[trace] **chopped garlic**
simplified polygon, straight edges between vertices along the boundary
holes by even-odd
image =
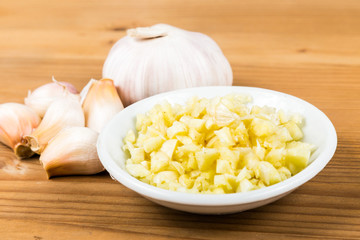
[[[165,189],[181,192],[215,194],[246,192],[272,185],[289,178],[307,166],[311,153],[314,149],[313,145],[300,142],[303,136],[301,128],[304,123],[300,115],[287,116],[282,110],[278,111],[274,108],[254,106],[250,108],[245,105],[251,101],[250,97],[236,94],[231,94],[221,98],[207,99],[191,98],[184,107],[178,104],[172,106],[166,102],[157,105],[146,114],[138,114],[136,125],[137,134],[130,130],[128,134],[124,139],[124,149],[128,150],[131,156],[126,162],[126,168],[131,175],[146,183]]]

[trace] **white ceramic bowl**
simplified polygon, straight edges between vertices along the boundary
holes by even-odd
[[[125,186],[154,202],[167,207],[188,212],[204,214],[221,214],[238,212],[261,206],[274,201],[288,194],[318,174],[332,158],[337,146],[337,138],[334,126],[324,113],[309,103],[293,96],[270,90],[248,87],[234,87],[205,87],[186,89],[159,94],[140,101],[126,108],[115,116],[103,130],[98,138],[98,154],[103,165],[113,178]],[[266,105],[282,109],[289,113],[294,112],[300,113],[305,119],[305,124],[303,131],[305,136],[303,141],[317,145],[317,149],[312,155],[310,164],[302,171],[289,179],[268,187],[244,193],[224,194],[217,195],[207,194],[195,194],[175,192],[158,188],[144,183],[131,176],[125,169],[126,156],[122,149],[123,139],[130,128],[135,129],[135,118],[138,113],[145,113],[158,103],[166,99],[170,104],[177,103],[184,104],[192,96],[211,98],[217,96],[223,96],[230,93],[242,93],[251,95],[253,99],[252,104],[262,106]]]

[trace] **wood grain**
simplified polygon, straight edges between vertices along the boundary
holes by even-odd
[[[22,102],[28,90],[48,82],[53,75],[59,80],[72,82],[80,90],[89,79],[101,77],[102,65],[111,46],[124,35],[127,28],[150,25],[161,22],[175,25],[179,27],[208,34],[219,44],[232,66],[234,74],[234,85],[262,87],[289,93],[309,101],[327,114],[336,127],[338,135],[338,146],[335,156],[320,174],[288,196],[270,205],[237,214],[222,216],[201,216],[171,210],[157,205],[143,198],[114,181],[105,173],[92,176],[61,177],[48,180],[36,157],[28,160],[18,161],[7,147],[0,145],[0,239],[9,239],[178,239],[360,239],[360,21],[360,2],[355,0],[253,1],[179,0],[171,1],[159,0],[117,1],[113,0],[97,1],[64,0],[60,1],[30,0],[16,0],[0,2],[0,102]]]

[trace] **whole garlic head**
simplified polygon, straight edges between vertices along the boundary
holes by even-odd
[[[103,78],[108,78],[113,79],[121,99],[125,106],[129,105],[137,101],[155,94],[167,91],[191,87],[217,85],[232,85],[233,77],[231,66],[216,43],[209,37],[201,33],[187,31],[165,24],[158,24],[150,27],[131,29],[127,31],[127,35],[118,41],[112,48],[103,66]]]

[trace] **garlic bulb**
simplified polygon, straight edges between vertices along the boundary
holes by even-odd
[[[48,144],[47,146],[40,156],[40,161],[47,173],[48,177],[64,175],[86,175],[98,173],[104,170],[104,169],[98,157],[96,145],[98,133],[88,128],[82,127],[70,127],[61,130]]]
[[[111,79],[102,79],[98,81],[93,79],[91,79],[89,83],[85,86],[80,95],[82,99],[82,106],[84,111],[85,117],[85,126],[98,132],[100,132],[107,122],[113,118],[115,114],[122,110],[124,108],[122,103],[119,97],[113,82]]]
[[[13,149],[16,155],[20,158],[24,158],[31,157],[34,153],[26,143],[23,138],[24,136],[29,134],[38,126],[40,122],[40,118],[35,112],[35,111],[25,105],[16,103],[5,103],[0,105],[0,142],[8,146]]]
[[[51,139],[62,129],[66,127],[78,126],[79,127],[84,127],[85,121],[83,111],[80,102],[77,98],[73,97],[64,97],[57,99],[50,105],[45,114],[43,119],[38,127],[31,135],[25,136],[25,138],[29,143],[31,147],[32,151],[40,154]]]
[[[178,89],[192,87],[214,85],[232,85],[233,78],[231,66],[216,43],[209,37],[200,33],[187,31],[165,24],[159,24],[146,28],[138,28],[128,30],[128,35],[118,41],[112,48],[103,66],[103,78],[108,78],[113,79],[119,93],[121,99],[125,106],[146,97],[162,92]]]
[[[74,86],[70,83],[66,82],[58,82],[53,77],[53,82],[41,86],[34,90],[33,92],[29,91],[28,96],[24,101],[26,105],[34,109],[42,119],[47,109],[53,101],[59,97],[64,97],[69,95],[78,94],[78,92]]]

